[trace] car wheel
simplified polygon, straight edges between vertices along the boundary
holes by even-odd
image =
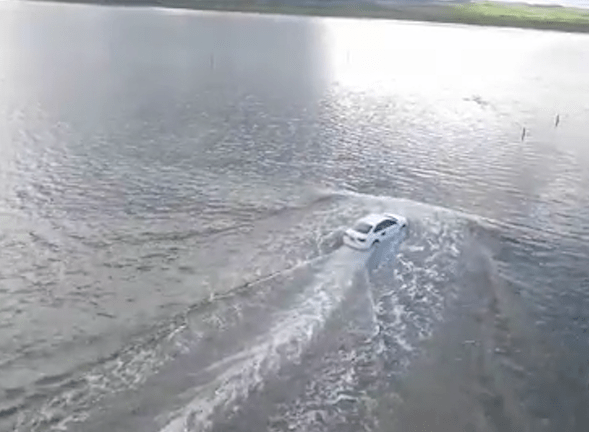
[[[379,240],[374,240],[372,244],[373,247],[378,244],[379,244]]]

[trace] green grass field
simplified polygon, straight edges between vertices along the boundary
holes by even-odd
[[[294,15],[347,17],[423,21],[512,27],[546,29],[573,32],[589,32],[589,11],[572,8],[532,6],[489,2],[483,2],[459,4],[391,4],[387,6],[366,3],[331,5],[304,5],[289,4],[287,0],[274,0],[267,3],[260,3],[255,0],[58,0],[56,1],[79,3],[95,3],[107,5],[136,6],[154,5],[164,7],[204,10],[246,12]]]
[[[560,26],[564,29],[577,27],[580,29],[585,28],[589,28],[589,11],[584,11],[580,9],[557,7],[553,7],[531,6],[519,4],[515,4],[511,5],[492,2],[482,2],[460,5],[452,5],[453,15],[457,21],[470,22],[476,24],[503,25],[509,25],[529,27],[550,28],[558,29]]]
[[[228,10],[250,12],[301,15],[331,16],[424,21],[527,28],[547,29],[574,32],[589,32],[589,11],[572,8],[533,6],[487,2],[445,5],[441,4],[393,4],[386,6],[365,3],[344,5],[299,6],[288,4],[286,0],[282,0],[261,4],[254,1],[218,0],[159,0],[161,6],[177,4],[181,7],[209,10]]]

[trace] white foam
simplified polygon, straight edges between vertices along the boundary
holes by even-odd
[[[210,417],[217,408],[226,406],[231,403],[247,397],[251,391],[261,384],[267,376],[274,374],[285,361],[292,362],[300,358],[303,351],[341,302],[352,284],[354,273],[364,268],[370,254],[343,248],[335,253],[315,282],[300,295],[294,307],[277,316],[268,332],[260,336],[251,348],[223,361],[223,365],[232,365],[211,382],[196,389],[194,398],[187,406],[171,415],[166,426],[160,432],[186,432],[191,425],[198,426],[199,431],[211,426]],[[220,364],[216,364],[211,368],[219,368]]]

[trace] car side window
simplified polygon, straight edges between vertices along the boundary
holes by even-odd
[[[375,232],[382,231],[382,230],[387,228],[396,224],[396,222],[392,220],[385,220],[378,224],[376,228],[375,227]]]
[[[374,230],[374,232],[378,232],[381,231],[387,227],[387,221],[383,221],[378,224]]]

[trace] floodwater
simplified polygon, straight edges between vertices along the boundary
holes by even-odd
[[[0,431],[161,432],[192,431],[588,431],[589,215],[589,36],[543,31],[384,21],[268,16],[14,2],[0,3]],[[341,232],[368,211],[394,211],[408,216],[411,228],[398,240],[367,253],[341,246]]]

